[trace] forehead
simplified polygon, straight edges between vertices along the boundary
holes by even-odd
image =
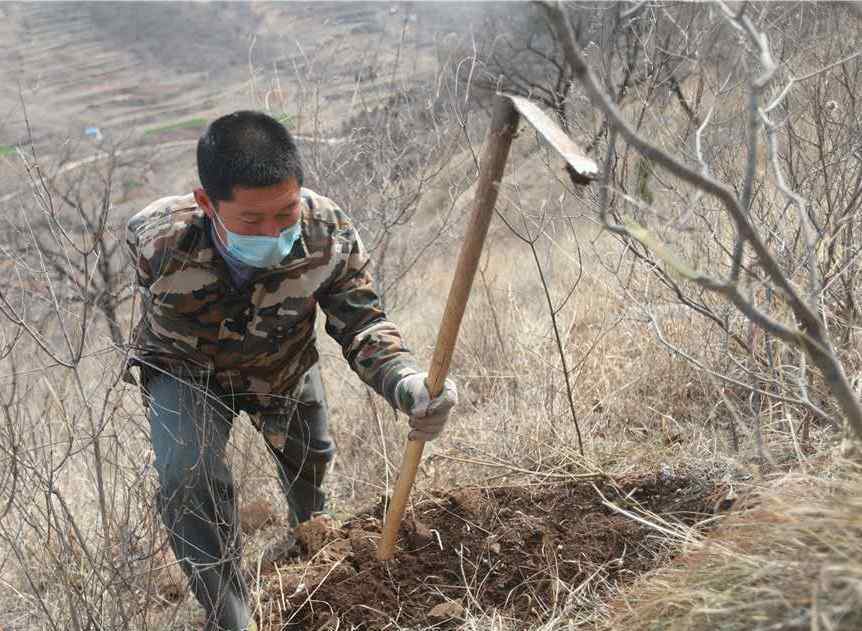
[[[300,186],[293,177],[288,180],[268,187],[250,188],[234,187],[233,192],[233,199],[222,203],[236,210],[279,210],[297,201],[300,196]]]

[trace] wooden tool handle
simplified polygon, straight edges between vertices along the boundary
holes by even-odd
[[[441,393],[448,373],[458,333],[497,198],[499,182],[502,178],[509,150],[517,128],[519,116],[508,96],[497,96],[492,120],[480,165],[480,172],[474,202],[474,208],[461,250],[438,335],[426,384],[432,399]],[[424,441],[410,440],[407,444],[377,552],[377,559],[388,560],[392,558],[399,528],[424,448]]]

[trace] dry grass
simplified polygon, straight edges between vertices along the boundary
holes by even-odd
[[[862,551],[862,499],[859,494],[862,472],[856,463],[842,460],[832,463],[824,457],[820,468],[758,480],[743,491],[742,509],[725,520],[719,529],[670,565],[640,580],[633,588],[621,593],[612,605],[610,618],[602,628],[644,631],[699,629],[859,629],[862,624],[862,567],[859,562]]]
[[[462,399],[445,434],[429,448],[417,482],[416,493],[474,483],[523,483],[523,479],[561,479],[578,472],[695,471],[728,479],[739,497],[738,510],[707,536],[643,513],[670,550],[684,552],[674,563],[619,591],[611,604],[599,602],[597,584],[560,585],[559,607],[546,613],[543,631],[592,626],[604,629],[854,629],[862,626],[861,505],[858,493],[862,472],[849,461],[834,457],[835,428],[814,421],[801,404],[771,402],[755,417],[746,389],[720,380],[668,348],[675,345],[708,369],[751,383],[750,363],[713,324],[676,305],[645,267],[633,266],[616,240],[596,226],[591,194],[573,194],[561,180],[560,167],[524,133],[515,144],[498,220],[494,222],[451,368]],[[119,629],[119,608],[131,612],[127,629],[192,629],[199,626],[197,607],[181,588],[169,598],[160,583],[178,578],[152,507],[155,488],[145,415],[135,388],[115,383],[122,357],[101,352],[111,344],[104,330],[90,329],[85,346],[92,355],[73,372],[47,366],[33,345],[24,340],[6,361],[0,383],[6,421],[15,423],[16,444],[2,445],[0,476],[17,457],[21,479],[9,513],[0,518],[0,583],[0,628],[50,628],[49,615],[61,620],[82,603]],[[320,346],[337,454],[328,479],[331,512],[340,519],[377,502],[393,485],[408,425],[354,376],[320,323]],[[428,255],[402,278],[389,317],[399,324],[421,365],[429,364],[471,194],[472,150],[463,146],[425,192],[416,221],[400,233],[408,245],[431,237],[450,207],[454,217]],[[279,516],[285,507],[272,464],[251,424],[243,417],[236,421],[229,453],[242,505],[268,506]],[[586,450],[581,456],[545,293],[530,249],[504,226],[501,219],[539,234],[536,253],[550,293],[574,390],[573,405]],[[719,244],[694,231],[671,231],[664,214],[646,217],[678,251],[705,265],[717,264]],[[778,348],[772,388],[789,396],[797,392],[798,355]],[[99,504],[92,435],[100,435],[109,501],[110,539],[106,542]],[[523,624],[492,611],[472,610],[464,629],[521,629]],[[645,124],[665,146],[674,146],[686,121],[671,107],[672,126],[648,115]],[[654,181],[655,207],[674,209],[687,201],[683,190]],[[723,177],[739,175],[737,146],[726,141],[713,158]],[[124,602],[113,602],[101,586],[114,567],[122,570]],[[728,120],[739,110],[739,92],[734,90],[718,103],[716,116]],[[774,214],[782,201],[768,189],[762,194],[763,212]],[[828,392],[815,379],[810,385],[813,399],[828,405]],[[748,334],[743,321],[721,310],[733,332]],[[264,527],[249,538],[250,551],[272,532]],[[763,337],[753,339],[754,360],[764,359]],[[859,355],[852,338],[842,351],[855,364]],[[12,370],[22,374],[14,397],[9,387]],[[56,497],[66,499],[66,512],[57,515]],[[810,437],[804,442],[799,428],[809,421]],[[74,305],[61,315],[75,323]],[[98,564],[87,558],[86,549],[100,554]],[[56,329],[42,331],[57,342]],[[732,124],[713,133],[729,135]],[[132,315],[123,313],[125,331]],[[726,237],[726,223],[715,234]]]
[[[531,475],[539,479],[586,470],[616,473],[697,467],[732,473],[757,460],[750,426],[739,426],[740,453],[732,452],[725,407],[715,395],[715,382],[658,344],[639,308],[630,301],[631,288],[621,285],[611,263],[618,256],[617,245],[584,216],[569,222],[565,211],[579,203],[565,194],[553,172],[540,169],[531,147],[517,147],[516,164],[523,160],[521,173],[534,174],[528,183],[515,178],[506,191],[505,217],[538,219],[523,209],[549,204],[537,252],[554,303],[562,301],[579,275],[581,280],[557,316],[575,391],[574,403],[587,454],[579,454],[554,335],[537,268],[527,248],[498,221],[493,227],[451,370],[461,392],[461,403],[445,435],[433,445],[419,475],[416,493],[477,482],[501,483]],[[157,481],[150,467],[146,420],[135,388],[121,385],[112,392],[117,404],[105,418],[104,434],[111,449],[110,488],[117,511],[117,531],[134,533],[139,561],[113,557],[113,562],[131,567],[136,593],[152,594],[149,611],[133,620],[135,628],[195,628],[196,604],[181,591],[167,598],[163,585],[176,583],[176,570],[163,554],[163,541],[151,502]],[[341,519],[373,503],[392,486],[406,435],[406,418],[394,414],[351,373],[338,347],[320,331],[323,370],[338,451],[329,479],[332,512]],[[93,550],[102,545],[94,471],[81,418],[83,402],[71,373],[56,371],[33,381],[39,384],[24,409],[28,419],[46,419],[56,437],[75,439],[84,448],[64,463],[56,478],[57,487],[70,498],[70,510]],[[399,323],[421,364],[429,361],[449,284],[457,240],[444,255],[436,255],[405,278],[403,292],[415,299],[399,301],[389,316]],[[4,523],[5,533],[18,532],[27,555],[16,563],[7,555],[2,578],[8,590],[7,609],[34,626],[42,619],[25,576],[27,567],[46,567],[36,588],[44,594],[66,589],[55,569],[69,558],[63,549],[48,556],[41,544],[44,530],[26,525],[26,497],[19,498],[22,509]],[[230,455],[242,505],[264,502],[282,514],[284,505],[271,462],[251,424],[241,417],[235,424]],[[666,336],[675,343],[708,355],[718,344],[709,325],[681,310],[665,309],[661,321]],[[592,616],[583,615],[584,603],[595,602],[596,585],[561,586],[560,610],[548,612],[546,629],[566,628],[572,618],[564,603],[577,603],[580,624],[602,617],[601,608]],[[77,372],[91,397],[105,396],[119,363],[100,355],[83,363]],[[466,628],[520,628],[517,620],[505,620],[493,612],[475,611]],[[768,447],[795,456],[785,424],[764,427]],[[87,342],[92,350],[106,347],[107,337],[96,333]],[[58,616],[66,604],[55,602]],[[829,439],[825,431],[813,440]],[[260,543],[251,537],[249,550]],[[39,522],[38,510],[29,519]]]
[[[595,256],[585,256],[583,279],[559,316],[575,390],[575,407],[588,455],[580,457],[543,292],[527,249],[496,222],[463,328],[451,373],[461,389],[461,404],[446,434],[433,445],[418,478],[417,497],[430,488],[447,488],[481,481],[502,483],[532,474],[538,479],[597,469],[613,473],[656,469],[664,463],[679,468],[709,460],[726,469],[725,428],[700,422],[709,384],[690,366],[657,347],[644,322],[626,309],[625,296]],[[137,593],[153,593],[149,614],[134,619],[136,628],[194,628],[197,613],[193,600],[164,586],[176,584],[176,569],[163,554],[163,539],[151,505],[156,482],[150,462],[146,420],[135,388],[121,385],[114,390],[116,405],[105,419],[104,435],[112,453],[110,488],[116,507],[117,531],[135,534],[139,562],[115,556],[113,562],[133,568]],[[338,451],[329,479],[332,512],[341,519],[375,502],[392,485],[406,436],[406,418],[397,417],[350,372],[337,346],[321,332],[322,363]],[[390,315],[402,327],[421,364],[429,361],[451,274],[451,258],[435,258],[404,283],[420,299],[402,302]],[[251,424],[242,416],[235,424],[229,455],[243,505],[263,501],[282,514],[284,505],[271,462]],[[27,416],[32,419],[47,419],[57,437],[73,438],[85,447],[87,431],[81,423],[82,401],[70,373],[59,372],[41,381],[40,395],[27,398]],[[93,550],[103,545],[91,451],[84,449],[64,464],[55,479],[59,489],[70,498],[70,510]],[[559,219],[550,220],[538,248],[552,295],[558,300],[570,291],[576,239]],[[68,563],[62,552],[49,556],[41,545],[43,529],[29,527],[24,520],[27,498],[19,497],[21,510],[3,524],[7,534],[19,530],[27,567],[46,567],[39,589],[45,594],[66,588],[57,575],[56,565]],[[7,611],[19,611],[17,619],[36,625],[42,616],[28,592],[25,568],[7,557],[2,580],[8,587]],[[105,395],[120,364],[101,355],[82,364],[77,373],[93,397]],[[593,253],[610,255],[614,246],[590,223],[578,223],[578,238],[589,241]],[[701,322],[676,315],[666,320],[681,339],[701,336]],[[505,621],[492,612],[467,623],[481,627],[518,628],[518,621]],[[596,585],[560,587],[574,593],[569,602],[588,603]],[[102,334],[89,339],[91,349],[103,348],[108,340]],[[559,612],[549,612],[549,630],[558,616],[565,620],[564,597]],[[536,186],[557,194],[554,177]],[[38,509],[29,517],[33,524],[40,521]],[[260,543],[251,537],[249,550]]]
[[[644,321],[626,309],[625,295],[593,258],[586,258],[585,275],[560,317],[575,387],[575,407],[588,455],[580,457],[544,297],[522,245],[497,225],[466,319],[451,373],[461,388],[461,403],[446,434],[436,442],[420,472],[416,493],[481,481],[498,483],[521,478],[529,471],[539,478],[595,469],[616,473],[709,463],[726,471],[755,458],[752,436],[741,427],[741,454],[731,451],[724,407],[715,399],[713,383],[688,364],[659,347]],[[105,426],[117,462],[110,483],[122,527],[138,536],[139,551],[157,556],[130,563],[138,594],[153,594],[146,614],[132,619],[137,629],[194,629],[199,622],[196,604],[180,590],[175,595],[163,586],[177,583],[171,560],[157,554],[164,542],[150,502],[156,481],[149,462],[146,421],[134,388],[116,392],[120,404]],[[392,485],[406,434],[406,419],[396,416],[351,374],[334,343],[322,336],[323,365],[338,453],[329,478],[332,511],[341,518],[375,502]],[[47,555],[40,529],[28,528],[23,511],[5,521],[5,533],[19,532],[27,555],[16,563],[6,552],[3,565],[4,605],[10,621],[37,628],[44,620],[31,594],[35,588],[45,595],[91,579],[86,561],[62,583],[55,569],[73,559],[61,550]],[[436,259],[423,268],[421,278],[410,279],[420,300],[403,303],[390,316],[401,325],[422,364],[429,360],[451,272],[450,261]],[[236,422],[230,453],[242,503],[266,501],[279,513],[284,506],[271,462],[251,425],[243,417]],[[92,462],[86,449],[64,464],[56,482],[71,498],[70,508],[94,550],[102,546]],[[59,435],[87,434],[80,425],[68,425],[82,410],[73,382],[51,383],[57,397],[29,398],[29,417],[54,424]],[[543,629],[550,631],[593,622],[604,615],[599,607],[591,618],[580,612],[575,620],[564,603],[595,603],[596,585],[561,586],[560,610],[549,612]],[[549,287],[555,297],[565,296],[570,286],[573,241],[562,237],[542,245],[542,260],[554,273]],[[668,609],[648,608],[634,596],[626,598],[641,619],[662,619],[674,606],[725,607],[730,600],[711,600],[704,594],[669,602]],[[669,334],[682,344],[709,336],[702,322],[683,315],[666,319]],[[706,570],[705,581],[735,576],[744,585],[743,573],[759,567],[750,560],[731,565],[727,554]],[[465,624],[468,629],[520,629],[520,622],[478,610]],[[104,359],[84,365],[78,372],[95,395],[107,387]],[[763,430],[777,452],[793,454],[785,425]],[[46,568],[36,586],[26,583],[24,568]],[[713,618],[696,616],[689,628],[708,628]],[[774,555],[797,554],[796,547],[774,547]],[[669,577],[662,598],[676,593]],[[583,223],[582,230],[595,239],[596,228]],[[54,613],[60,616],[68,603],[58,601]],[[611,248],[601,238],[592,247]],[[123,556],[113,558],[122,567]]]

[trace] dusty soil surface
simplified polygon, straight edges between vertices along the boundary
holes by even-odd
[[[378,629],[390,624],[455,629],[465,614],[492,610],[523,622],[538,622],[563,606],[570,591],[583,583],[585,593],[601,593],[615,583],[628,580],[668,560],[673,547],[653,529],[610,508],[603,499],[627,510],[644,510],[692,525],[721,506],[722,487],[701,480],[651,475],[645,477],[613,480],[605,478],[584,479],[563,483],[483,488],[466,488],[420,501],[406,518],[399,539],[400,550],[393,562],[377,562],[375,552],[381,529],[380,510],[355,517],[339,527],[325,519],[317,519],[298,528],[301,557],[276,562],[263,572],[262,629],[351,628]]]

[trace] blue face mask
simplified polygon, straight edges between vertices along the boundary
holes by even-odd
[[[290,253],[301,232],[300,221],[282,231],[278,237],[239,235],[228,230],[218,215],[214,214],[218,219],[227,236],[226,248],[229,253],[244,264],[257,268],[270,268],[277,267],[282,260]]]

